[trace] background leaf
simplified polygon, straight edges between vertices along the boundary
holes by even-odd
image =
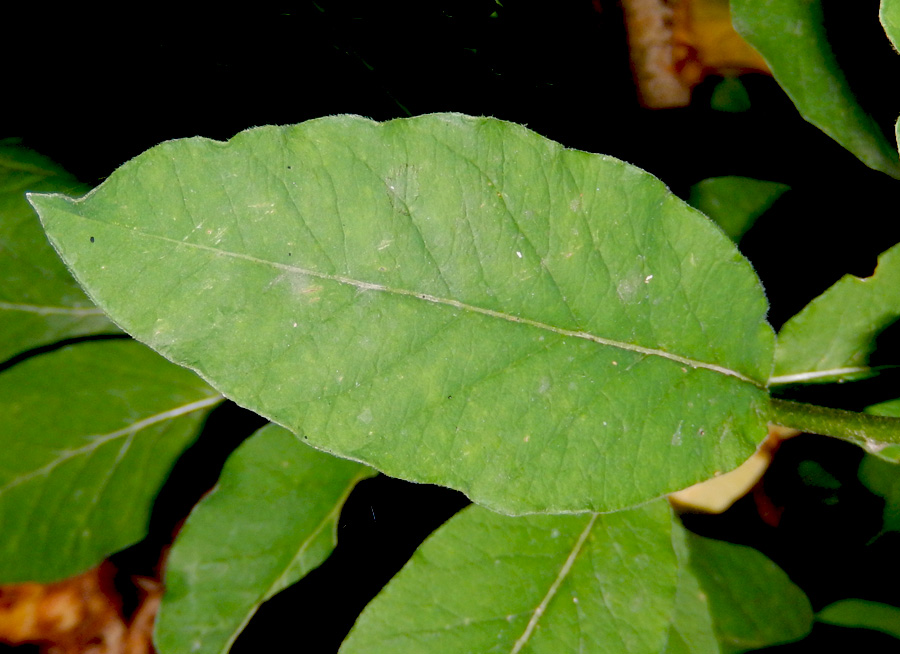
[[[880,5],[879,18],[886,33],[896,50],[900,41],[900,3],[895,0],[882,0]]]
[[[142,345],[125,339],[79,344],[28,359],[0,373],[0,445],[5,453],[0,468],[0,578],[5,583],[21,581],[52,581],[82,572],[107,556],[141,539],[145,535],[152,503],[177,457],[195,439],[208,410],[222,398],[190,372],[172,365]]]
[[[50,236],[83,284],[123,328],[176,362],[190,366],[235,401],[296,432],[314,446],[373,465],[393,476],[458,488],[479,502],[509,513],[622,508],[685,486],[741,463],[765,434],[766,391],[773,336],[764,320],[766,302],[751,267],[717,228],[669,193],[658,180],[618,160],[566,149],[512,123],[445,114],[379,124],[350,115],[243,132],[226,144],[199,139],[163,143],[127,164],[84,200],[32,195]]]
[[[895,0],[882,0],[880,5],[879,16],[880,21],[895,50],[900,54],[900,3]],[[900,148],[900,119],[895,125],[895,134],[898,144]]]
[[[780,196],[791,188],[787,185],[774,182],[734,176],[707,178],[691,187],[688,203],[705,214],[721,226],[732,240],[739,242],[741,238],[759,217],[769,209]]]
[[[316,451],[300,442],[294,434],[271,424],[257,432],[234,452],[224,467],[218,486],[195,507],[177,538],[168,559],[165,579],[166,591],[156,624],[155,644],[160,652],[226,652],[261,604],[321,564],[337,544],[337,523],[344,501],[357,482],[375,473],[369,468]]]
[[[853,628],[864,628],[878,630],[900,639],[900,608],[886,604],[854,598],[842,600],[825,607],[815,616],[818,621],[830,624]]]
[[[636,509],[603,515],[504,517],[473,506],[456,515],[421,546],[408,564],[364,611],[341,650],[342,654],[389,652],[549,652],[570,651],[704,653],[768,645],[800,638],[809,631],[813,614],[803,593],[766,557],[752,549],[686,533],[663,500]],[[730,586],[724,579],[741,581]]]
[[[741,35],[763,55],[775,78],[790,98],[802,116],[855,155],[868,166],[896,178],[900,177],[900,163],[896,146],[888,141],[878,125],[859,105],[829,45],[823,22],[820,0],[732,0],[731,7],[734,26]]]
[[[679,564],[690,573],[681,577],[687,589],[699,588],[699,594],[679,593],[679,597],[702,606],[704,611],[695,613],[693,628],[699,632],[701,643],[710,639],[704,631],[708,619],[721,652],[745,651],[801,639],[809,633],[813,620],[812,608],[806,596],[775,563],[753,548],[702,537],[682,529],[675,533],[676,549],[680,538],[684,538],[683,550],[679,553]],[[691,620],[683,608],[677,607],[672,627],[681,634],[685,633]],[[694,642],[683,636],[684,642]]]
[[[876,337],[900,317],[900,243],[879,256],[877,268],[871,277],[861,278],[847,274],[782,326],[778,338],[772,384],[824,381],[870,376],[876,372],[869,367],[869,358],[876,346]]]
[[[0,362],[27,350],[71,337],[100,333],[116,333],[118,329],[88,299],[50,246],[34,211],[25,198],[25,191],[60,192],[76,195],[86,191],[85,187],[48,159],[9,141],[0,141],[0,277],[3,281],[0,288]]]
[[[895,531],[900,532],[900,477],[896,461],[887,460],[878,453],[871,454],[867,453],[863,458],[859,468],[858,476],[864,486],[884,500],[882,531]]]
[[[365,610],[340,650],[342,654],[389,652],[399,654],[407,652],[558,652],[562,651],[659,652],[664,642],[675,597],[677,566],[670,539],[671,519],[666,503],[659,501],[638,509],[605,515],[505,517],[475,506],[463,510],[423,544],[405,567]]]

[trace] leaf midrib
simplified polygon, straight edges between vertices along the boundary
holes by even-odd
[[[513,645],[510,654],[518,654],[527,643],[550,602],[556,594],[563,582],[570,572],[587,539],[591,532],[599,514],[593,513],[590,519],[580,534],[574,545],[553,582],[539,604],[535,609],[523,633]]]
[[[224,646],[219,650],[220,654],[227,654],[239,636],[256,613],[263,602],[267,601],[289,585],[291,581],[286,582],[288,572],[296,561],[304,555],[306,551],[326,527],[337,519],[346,500],[357,483],[369,476],[370,472],[369,468],[364,467],[352,477],[333,506],[310,533],[307,537],[302,540],[296,552],[278,576],[268,586],[258,602],[253,605],[239,625],[233,630]]]
[[[102,223],[106,225],[127,229],[130,235],[167,242],[175,245],[213,253],[217,255],[264,265],[279,270],[352,286],[361,290],[374,291],[415,298],[425,301],[452,307],[457,309],[525,325],[567,337],[577,338],[635,353],[663,358],[696,369],[704,369],[735,378],[764,390],[766,385],[737,371],[715,364],[689,358],[662,350],[602,337],[588,332],[564,329],[538,321],[418,291],[392,287],[276,262],[241,253],[233,252],[210,246],[188,242],[145,232],[113,223]],[[73,218],[96,221],[73,212]],[[59,196],[70,202],[65,196]]]

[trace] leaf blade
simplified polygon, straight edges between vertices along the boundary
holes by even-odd
[[[291,432],[270,424],[260,430],[238,448],[226,464],[217,487],[196,506],[177,539],[168,560],[165,581],[167,589],[156,624],[154,642],[160,652],[226,652],[262,603],[323,563],[337,542],[337,522],[343,502],[357,482],[375,473],[363,466],[323,454],[301,444]]]
[[[322,119],[291,127],[250,129],[224,144],[195,139],[163,144],[128,164],[83,201],[32,196],[50,235],[83,283],[129,332],[180,364],[193,368],[229,397],[300,434],[316,447],[373,465],[391,475],[458,488],[481,502],[507,512],[608,509],[644,501],[738,464],[764,434],[765,393],[772,343],[764,296],[748,264],[718,230],[675,198],[658,181],[618,160],[569,150],[510,123],[446,114],[380,124],[350,116]],[[623,423],[657,453],[656,470],[641,471],[620,437]],[[645,411],[664,397],[685,413],[677,418]],[[534,481],[536,466],[551,466],[558,479],[539,489]],[[718,445],[699,444],[707,431],[720,436]],[[721,306],[734,308],[729,325],[722,323]],[[636,471],[631,479],[609,479],[622,469]],[[134,287],[155,302],[135,303]],[[673,450],[672,439],[691,445]],[[624,407],[615,395],[635,400]]]
[[[656,652],[704,654],[770,645],[802,638],[812,625],[812,612],[803,593],[767,558],[753,549],[691,535],[673,517],[665,501],[657,501],[635,509],[603,515],[505,517],[474,506],[463,510],[427,539],[403,569],[364,610],[341,649],[341,654],[364,652],[557,652],[561,651]],[[721,582],[751,571],[759,580],[732,588]]]
[[[4,418],[0,439],[8,455],[0,472],[0,522],[4,527],[0,575],[4,581],[52,581],[76,574],[96,564],[107,555],[139,540],[145,535],[151,504],[177,456],[193,441],[208,410],[223,398],[189,373],[168,363],[140,344],[124,341],[88,342],[35,357],[4,371],[0,378],[0,404]]]
[[[770,384],[815,382],[869,376],[877,373],[869,365],[869,357],[874,350],[876,336],[900,318],[900,243],[879,255],[876,269],[872,276],[865,278],[846,275],[807,305],[803,310],[787,321],[780,331],[776,348],[775,366]]]
[[[781,183],[736,176],[706,178],[691,187],[688,203],[711,218],[722,227],[732,240],[738,242],[760,216],[772,206],[790,187]]]
[[[0,276],[5,282],[0,288],[0,320],[3,326],[3,337],[0,341],[0,362],[28,350],[68,338],[92,334],[116,334],[119,330],[105,317],[102,311],[90,303],[50,246],[35,213],[25,199],[25,191],[80,193],[88,190],[48,159],[15,144],[0,142]]]
[[[830,48],[824,26],[820,0],[735,0],[731,5],[734,25],[738,32],[763,55],[775,78],[804,118],[843,146],[869,167],[896,178],[900,177],[900,163],[896,147],[889,142],[876,122],[857,102],[851,89]]]

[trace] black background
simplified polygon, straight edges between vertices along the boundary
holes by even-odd
[[[326,115],[354,113],[380,120],[439,111],[455,111],[516,121],[569,147],[613,155],[652,172],[683,198],[692,184],[710,176],[741,175],[786,183],[793,188],[747,235],[740,246],[759,272],[771,303],[770,320],[776,328],[845,273],[871,275],[878,254],[900,240],[894,194],[899,182],[870,169],[801,118],[772,78],[744,76],[752,108],[736,115],[712,110],[708,100],[717,79],[709,79],[696,89],[690,108],[654,112],[637,106],[620,10],[614,2],[456,2],[382,3],[322,0],[254,11],[218,8],[213,12],[136,9],[43,8],[2,14],[5,83],[0,98],[0,137],[21,137],[26,145],[53,158],[89,184],[97,184],[121,164],[162,140],[198,135],[223,140],[250,126],[295,123]],[[898,603],[898,569],[890,554],[897,542],[866,543],[878,530],[879,503],[854,482],[859,450],[836,441],[809,437],[788,443],[766,480],[770,496],[787,508],[778,529],[761,524],[749,499],[718,519],[687,518],[688,525],[701,532],[757,545],[776,559],[809,594],[817,609],[840,597],[861,596]],[[251,652],[273,647],[306,652],[334,652],[360,610],[430,532],[466,502],[455,492],[380,478],[361,483],[344,508],[335,555],[318,570],[262,608],[232,651]],[[215,411],[199,443],[185,455],[159,499],[149,540],[116,557],[124,573],[148,574],[176,522],[214,481],[225,456],[261,421],[231,405]],[[830,41],[861,101],[891,135],[900,106],[900,63],[877,21],[877,2],[824,3]],[[884,398],[885,380],[816,390],[807,399],[855,409]],[[814,459],[845,482],[838,497],[825,497],[798,475],[799,462]],[[868,646],[857,633],[818,627],[806,647],[845,638],[857,648],[887,644],[876,635]]]

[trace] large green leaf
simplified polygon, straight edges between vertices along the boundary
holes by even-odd
[[[900,243],[879,256],[877,268],[871,277],[863,278],[846,275],[809,304],[782,327],[778,339],[775,369],[770,383],[775,384],[812,382],[865,377],[876,373],[869,365],[869,358],[875,348],[876,338],[882,331],[900,318]]]
[[[731,5],[733,23],[738,32],[764,57],[774,76],[803,117],[851,152],[870,167],[895,177],[900,177],[900,159],[895,145],[889,142],[876,122],[859,105],[830,47],[824,25],[820,0],[732,0]],[[847,11],[859,9],[848,6]]]
[[[174,361],[196,370],[227,396],[298,434],[315,447],[369,464],[391,475],[458,488],[485,505],[507,512],[607,510],[632,505],[735,467],[765,434],[773,335],[765,319],[766,301],[753,270],[719,229],[668,192],[657,179],[618,160],[563,148],[518,125],[444,113],[380,124],[350,115],[243,132],[226,144],[195,138],[161,144],[127,164],[83,200],[31,195],[52,241],[92,297],[125,329]]]
[[[156,624],[155,645],[162,654],[169,652],[225,653],[261,604],[321,564],[336,545],[338,516],[346,498],[357,482],[375,473],[369,468],[319,452],[301,443],[292,433],[271,424],[253,435],[228,459],[217,487],[194,509],[177,538],[168,559],[165,579],[166,591]]]
[[[177,457],[195,438],[209,409],[223,399],[193,374],[166,361],[141,344],[124,340],[78,344],[29,359],[0,373],[0,446],[4,453],[0,469],[0,581],[52,581],[84,571],[108,555],[141,539],[146,532],[152,503]]]
[[[44,157],[9,142],[0,142],[0,278],[3,282],[0,286],[0,362],[24,351],[71,337],[97,333],[112,333],[118,331],[99,309],[90,302],[50,246],[35,213],[26,200],[25,191],[60,192],[77,194],[87,190],[61,169]]]
[[[787,185],[774,182],[734,176],[704,179],[691,187],[688,203],[704,213],[720,225],[732,240],[738,242],[760,216],[768,210],[780,196],[791,188]]]
[[[808,632],[813,616],[807,600],[780,569],[756,550],[686,534],[663,500],[636,509],[603,515],[506,517],[472,506],[453,518],[422,545],[407,565],[364,611],[342,648],[341,654],[504,652],[577,652],[704,654],[767,645],[799,638]]]

